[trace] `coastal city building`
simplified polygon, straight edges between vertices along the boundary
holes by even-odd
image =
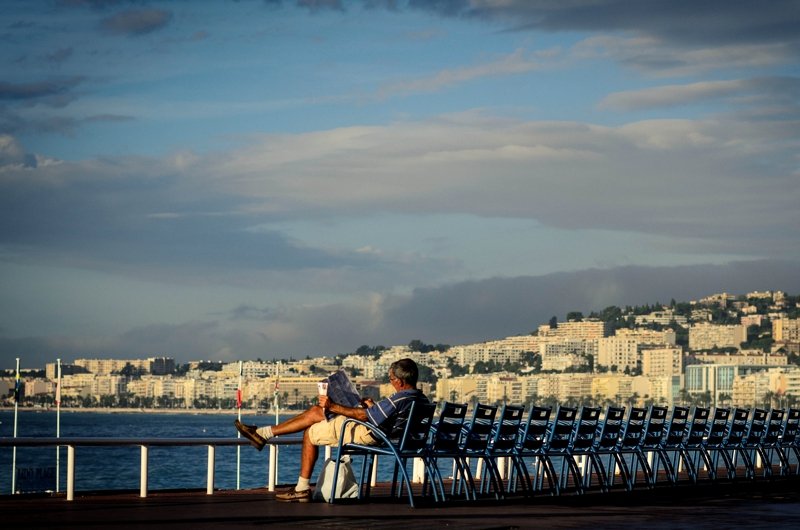
[[[240,397],[244,408],[265,411],[276,407],[302,408],[318,399],[317,381],[336,370],[345,369],[362,395],[378,397],[390,391],[385,377],[392,362],[404,357],[412,358],[423,368],[425,393],[438,401],[531,403],[535,402],[611,404],[694,403],[748,406],[781,400],[786,404],[800,402],[800,327],[798,323],[799,300],[780,291],[756,291],[740,296],[723,293],[685,304],[616,313],[622,317],[615,322],[591,318],[578,318],[540,325],[535,332],[471,344],[431,347],[415,340],[408,345],[363,347],[348,355],[307,357],[297,360],[192,361],[180,366],[171,357],[151,356],[140,359],[81,358],[62,361],[59,394],[65,406],[120,406],[172,408],[232,408]],[[47,363],[43,373],[23,376],[22,398],[28,403],[53,404],[57,381],[57,363]],[[15,381],[8,371],[0,379],[0,395],[6,403],[14,391]]]

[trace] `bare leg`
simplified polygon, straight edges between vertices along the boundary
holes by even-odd
[[[313,406],[305,411],[279,424],[272,427],[272,432],[274,436],[297,433],[304,430],[312,425],[325,419],[324,413],[322,408],[318,406]]]
[[[300,477],[310,479],[317,459],[319,451],[318,446],[311,443],[308,435],[308,431],[306,431],[303,437],[303,441],[301,453],[301,460]]]

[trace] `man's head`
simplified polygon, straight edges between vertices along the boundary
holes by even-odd
[[[417,365],[412,359],[404,358],[392,363],[389,370],[390,379],[394,378],[400,382],[404,386],[415,388],[417,384],[419,372]]]

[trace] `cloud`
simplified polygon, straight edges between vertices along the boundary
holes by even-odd
[[[425,0],[410,0],[409,7],[436,12],[444,16],[480,18],[506,23],[519,30],[530,29],[549,31],[586,31],[609,32],[627,31],[656,37],[673,44],[712,44],[717,46],[745,42],[800,42],[800,36],[796,30],[799,18],[796,1],[791,0],[777,0],[766,5],[756,4],[746,0],[710,0],[702,2],[691,0],[656,0],[645,2],[637,0],[576,0],[557,2],[531,2],[527,0],[447,0],[432,2]]]
[[[72,47],[68,47],[64,48],[60,48],[46,55],[46,61],[56,64],[62,63],[66,61],[72,55],[74,51]]]
[[[0,359],[22,358],[24,367],[42,366],[59,356],[63,359],[98,356],[136,358],[154,355],[172,356],[182,362],[201,359],[233,360],[263,358],[282,358],[351,352],[363,344],[392,346],[418,339],[432,343],[464,344],[528,333],[555,316],[562,321],[569,311],[581,311],[586,315],[613,305],[620,307],[694,300],[718,292],[741,294],[757,290],[782,290],[795,295],[800,289],[800,279],[796,273],[800,262],[761,260],[726,264],[671,267],[643,267],[637,266],[460,282],[434,288],[418,289],[408,295],[369,295],[349,302],[284,308],[240,306],[230,312],[237,317],[140,326],[115,336],[68,337],[64,336],[15,338],[0,335]]]
[[[382,213],[410,216],[429,213],[531,219],[547,226],[573,230],[591,229],[655,235],[669,239],[675,250],[692,254],[798,258],[799,194],[794,123],[781,117],[745,122],[724,118],[697,120],[646,120],[610,127],[573,122],[523,121],[470,112],[370,127],[346,127],[316,132],[252,137],[248,146],[204,155],[188,153],[162,158],[126,157],[56,163],[34,153],[31,158],[16,140],[8,140],[0,184],[0,243],[55,258],[75,260],[128,271],[185,270],[188,275],[224,270],[281,272],[295,270],[326,271],[338,280],[363,274],[368,284],[391,273],[405,277],[425,271],[432,263],[423,259],[413,264],[394,253],[359,252],[364,243],[345,249],[308,247],[271,228],[271,222],[307,219],[365,218]],[[689,87],[688,93],[704,95],[722,89]]]
[[[18,101],[44,99],[67,94],[75,87],[83,81],[83,77],[79,76],[73,76],[64,78],[38,81],[26,83],[13,83],[0,81],[0,100]]]
[[[116,35],[139,36],[154,32],[167,26],[172,21],[172,12],[160,9],[136,9],[122,12],[112,15],[103,19],[100,24],[101,28],[110,33]]]
[[[633,91],[620,92],[609,95],[600,102],[599,107],[604,109],[627,110],[634,110],[667,107],[690,104],[706,100],[715,99],[740,93],[747,84],[739,80],[715,81],[700,82],[687,85],[679,85],[663,86]]]
[[[790,42],[745,43],[730,43],[723,46],[697,44],[693,47],[681,42],[670,43],[656,37],[646,36],[627,37],[615,35],[600,35],[587,38],[574,45],[571,51],[574,58],[589,61],[600,59],[611,59],[625,66],[654,77],[669,77],[694,75],[709,72],[748,68],[767,68],[793,61],[798,48]]]
[[[432,76],[394,83],[385,85],[378,90],[377,97],[384,98],[399,95],[404,95],[422,92],[435,92],[451,86],[482,78],[514,75],[533,71],[540,67],[539,63],[525,56],[524,50],[519,49],[514,52],[497,60],[474,66],[443,70]]]
[[[800,102],[800,78],[786,77],[772,77],[715,81],[709,81],[680,85],[658,86],[644,89],[620,92],[609,94],[597,106],[602,109],[631,111],[674,107],[712,101],[729,104],[738,107],[737,113],[742,113],[746,107],[760,106],[767,108],[781,105],[784,119],[797,115],[797,107]]]

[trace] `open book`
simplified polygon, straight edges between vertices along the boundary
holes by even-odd
[[[328,383],[327,390],[328,397],[335,403],[348,407],[357,407],[361,406],[361,397],[358,391],[350,380],[346,372],[340,369],[327,377],[324,381]],[[329,419],[335,415],[326,410],[326,418]]]

